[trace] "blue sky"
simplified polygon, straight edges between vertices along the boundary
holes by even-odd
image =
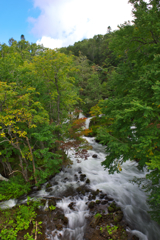
[[[40,9],[36,8],[34,8],[32,0],[0,0],[0,10],[1,8],[0,17],[0,43],[4,43],[8,44],[8,40],[12,37],[16,40],[20,40],[21,33],[25,35],[26,40],[29,40],[29,42],[36,42],[37,40],[36,36],[34,36],[31,32],[30,34],[31,29],[31,25],[28,21],[28,17],[31,16],[37,18],[40,14]]]
[[[38,44],[42,44],[46,47],[55,48],[71,45],[85,38],[91,38],[97,34],[105,34],[109,25],[113,30],[117,29],[117,25],[123,23],[128,20],[132,20],[131,9],[133,8],[128,4],[128,0],[62,0],[0,0],[0,44],[4,43],[8,44],[8,40],[12,37],[16,40],[20,40],[21,34],[24,34],[26,40],[30,42],[35,42]]]

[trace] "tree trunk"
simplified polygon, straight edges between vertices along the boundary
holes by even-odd
[[[57,76],[55,76],[55,83],[58,95],[57,100],[57,110],[58,114],[57,121],[59,125],[60,122],[60,93],[58,83]]]
[[[1,160],[3,159],[0,159],[0,163],[1,163],[3,167],[3,171],[5,175],[7,175],[6,170],[7,170],[6,167],[5,163]]]
[[[8,161],[6,161],[6,165],[8,169],[9,173],[9,176],[13,171],[11,165]]]
[[[26,138],[28,146],[30,150],[32,160],[33,170],[34,174],[35,184],[37,184],[36,171],[34,159],[32,149],[29,142],[28,138]]]
[[[20,164],[19,164],[21,168],[22,172],[21,172],[26,182],[28,182],[28,176],[27,167],[25,170],[23,166],[23,161],[21,156],[19,155]]]

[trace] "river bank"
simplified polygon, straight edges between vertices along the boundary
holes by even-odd
[[[72,240],[83,240],[92,237],[92,239],[113,239],[109,236],[105,237],[101,235],[103,230],[107,229],[107,225],[111,228],[118,225],[114,223],[114,218],[118,214],[120,214],[122,219],[118,222],[119,226],[119,231],[123,229],[126,234],[130,231],[130,236],[127,235],[127,239],[131,238],[135,235],[133,239],[137,237],[141,240],[158,240],[160,237],[160,229],[158,225],[151,220],[147,212],[148,210],[148,206],[146,200],[147,197],[145,192],[139,188],[138,184],[131,182],[135,177],[140,178],[145,178],[146,171],[139,171],[137,168],[137,163],[133,161],[128,161],[123,164],[121,173],[115,173],[111,175],[101,166],[101,163],[104,159],[106,155],[105,151],[105,147],[95,142],[94,138],[85,137],[85,138],[93,148],[88,151],[88,158],[86,160],[76,156],[73,150],[68,151],[69,156],[73,163],[70,167],[66,167],[48,182],[44,184],[40,190],[35,190],[30,194],[30,198],[36,200],[43,199],[43,208],[36,210],[37,216],[33,222],[42,222],[42,236],[39,234],[39,239],[45,239],[55,240],[59,239]],[[121,208],[109,213],[108,208],[112,203],[114,198],[117,207]],[[100,217],[96,227],[91,227],[94,217],[96,214]],[[27,199],[20,199],[19,201],[14,203],[22,204],[27,202]],[[55,200],[51,203],[48,203],[52,200]],[[123,211],[123,217],[121,212],[117,211]],[[58,216],[62,216],[59,220]],[[117,229],[109,229],[112,231]],[[65,224],[63,221],[65,217]],[[14,205],[12,201],[12,206]]]
[[[90,189],[89,184],[89,179],[85,180],[86,176],[81,173],[79,173],[81,181],[85,183],[73,191],[73,189],[64,193],[63,198],[58,198],[47,196],[42,199],[31,209],[34,214],[31,219],[28,219],[30,222],[27,229],[21,229],[17,232],[17,236],[10,236],[10,239],[14,239],[18,240],[25,239],[29,239],[46,240],[53,239],[72,240],[76,239],[95,240],[113,239],[134,240],[140,239],[125,229],[129,227],[124,219],[123,213],[121,210],[121,208],[116,205],[112,198],[109,197],[100,190],[94,191]],[[75,212],[74,213],[81,211],[83,215],[79,220],[78,229],[76,224],[72,218],[68,217],[64,214],[66,207],[67,202],[68,214]],[[0,211],[1,220],[0,225],[5,224],[5,227],[10,228],[9,224],[5,222],[6,220],[5,214]],[[21,208],[27,207],[28,211],[33,202],[30,198],[25,203],[21,204]],[[16,206],[9,210],[10,216],[14,216],[19,207]],[[71,224],[73,230],[77,229],[73,235],[69,229],[69,225],[71,228]],[[50,183],[47,183],[46,187],[46,191],[50,191]],[[1,239],[7,239],[7,236],[3,235]],[[27,238],[27,236],[31,236],[34,238]],[[18,200],[21,202],[22,203],[22,200]]]

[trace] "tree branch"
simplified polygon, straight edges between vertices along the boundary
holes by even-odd
[[[17,170],[13,171],[8,175],[10,175],[16,172],[19,172],[23,175],[21,171]]]

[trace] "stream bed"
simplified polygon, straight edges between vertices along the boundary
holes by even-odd
[[[57,199],[56,203],[56,207],[62,210],[67,219],[67,225],[59,230],[53,230],[50,222],[50,227],[46,228],[46,239],[55,240],[86,240],[87,220],[91,213],[89,206],[90,196],[91,191],[102,193],[96,195],[92,201],[95,202],[101,200],[101,196],[106,194],[108,199],[115,202],[121,209],[123,212],[124,219],[127,224],[126,227],[128,232],[129,232],[141,240],[160,240],[160,226],[151,220],[147,212],[149,209],[146,201],[147,197],[145,192],[141,190],[138,184],[131,182],[135,178],[145,178],[146,170],[141,171],[137,169],[137,163],[134,161],[127,161],[122,166],[122,171],[119,173],[115,173],[111,175],[104,168],[100,163],[104,160],[106,155],[105,151],[105,147],[97,143],[94,138],[84,137],[92,147],[92,149],[88,151],[88,160],[76,158],[74,151],[70,150],[68,154],[73,163],[70,167],[66,167],[58,174],[49,181],[49,188],[46,182],[39,191],[34,191],[29,197],[34,198],[49,199],[53,198]],[[107,207],[109,200],[106,200],[106,206],[102,205],[98,210],[108,213]],[[10,200],[2,205],[4,208],[7,203],[11,207],[18,203],[14,200]],[[82,195],[81,192],[77,193],[77,189],[87,186],[85,191]],[[46,200],[46,206],[48,203]],[[88,183],[86,182],[88,178]]]

